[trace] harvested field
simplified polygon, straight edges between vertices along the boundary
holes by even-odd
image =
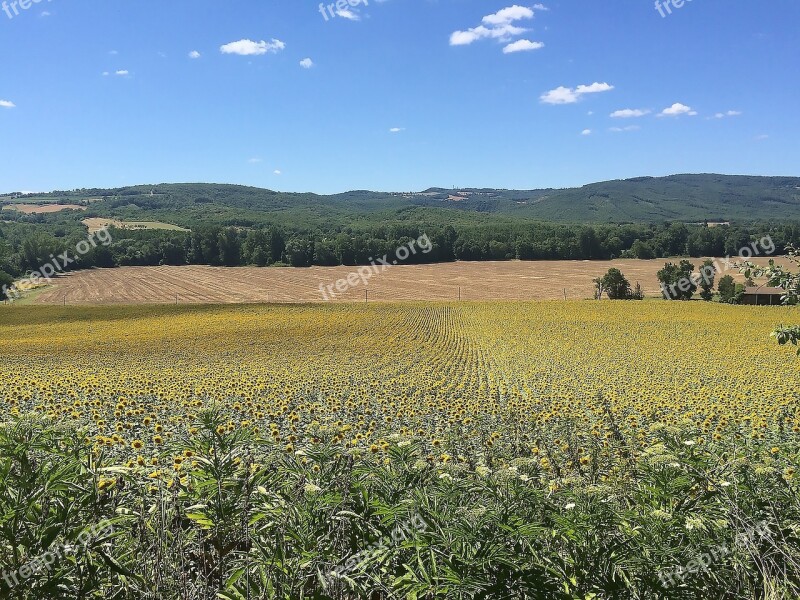
[[[81,222],[87,227],[90,234],[95,232],[105,227],[115,227],[119,229],[136,230],[160,230],[189,231],[189,230],[178,226],[166,223],[145,221],[141,222],[125,222],[110,218],[87,218]]]
[[[503,262],[463,262],[431,265],[395,266],[373,275],[365,285],[359,282],[343,293],[335,292],[335,283],[358,270],[354,267],[267,268],[246,267],[234,268],[199,266],[126,267],[77,272],[55,279],[53,286],[39,294],[33,301],[38,304],[92,304],[138,304],[193,303],[225,304],[240,303],[304,303],[325,301],[321,287],[334,286],[333,301],[364,302],[366,293],[369,301],[454,300],[471,300],[536,300],[565,298],[575,300],[591,298],[593,294],[593,279],[602,275],[611,267],[620,268],[634,286],[638,281],[649,297],[661,297],[656,274],[663,267],[665,259],[653,260]],[[732,269],[729,273],[742,283],[745,278]],[[703,259],[693,259],[698,268]]]
[[[12,204],[1,207],[5,210],[14,210],[26,214],[44,214],[60,212],[66,210],[78,210],[85,211],[87,207],[73,204],[45,204],[41,205],[37,204]]]

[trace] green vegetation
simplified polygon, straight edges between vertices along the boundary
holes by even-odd
[[[638,283],[635,290],[632,289],[630,283],[620,270],[616,268],[610,268],[606,274],[602,277],[594,280],[596,287],[595,297],[600,300],[605,292],[610,300],[628,300],[632,299],[639,300],[643,299],[643,293]]]
[[[612,419],[608,425],[620,433],[589,453],[591,457],[582,468],[517,456],[512,439],[502,440],[484,457],[471,454],[452,468],[434,467],[418,442],[391,445],[386,454],[351,456],[322,440],[301,455],[287,453],[245,429],[229,430],[225,411],[201,413],[191,436],[177,438],[164,452],[164,458],[179,457],[185,466],[181,479],[142,476],[134,469],[115,466],[109,452],[92,452],[82,432],[40,421],[20,419],[0,428],[0,473],[4,482],[0,508],[5,517],[0,532],[0,596],[11,599],[58,600],[65,598],[220,598],[228,600],[251,598],[534,598],[560,600],[593,598],[746,599],[794,596],[800,589],[798,520],[800,516],[796,490],[778,466],[781,456],[794,456],[799,448],[785,432],[769,431],[770,444],[721,441],[704,447],[687,444],[701,432],[690,426],[654,426],[647,433],[649,450],[625,461],[631,441]],[[566,421],[539,433],[549,456],[556,435],[569,447],[574,431]],[[562,474],[558,487],[545,488],[554,469]],[[615,467],[608,461],[613,455],[624,457]]]
[[[573,189],[508,190],[488,189],[449,190],[436,188],[416,193],[393,193],[354,191],[328,196],[279,192],[243,186],[202,184],[164,184],[113,189],[88,189],[56,192],[17,199],[29,203],[86,204],[86,217],[113,217],[139,221],[144,212],[152,220],[174,223],[190,228],[197,223],[251,226],[270,223],[285,226],[304,222],[312,227],[348,225],[366,217],[378,222],[384,220],[441,220],[446,213],[455,225],[477,224],[488,215],[531,220],[572,223],[694,221],[701,222],[751,221],[756,214],[765,219],[800,219],[800,177],[762,177],[697,174],[656,178],[646,177],[597,183]]]
[[[767,278],[768,285],[783,288],[786,292],[783,303],[790,305],[800,304],[800,272],[778,265],[775,261],[771,260],[768,267],[764,268],[755,266],[749,263],[744,265],[746,277],[754,276]],[[800,326],[780,326],[773,333],[779,344],[784,345],[791,344],[795,346],[800,346]],[[800,266],[800,250],[792,245],[788,250],[789,259],[794,266]],[[800,357],[800,348],[797,353]]]
[[[714,287],[717,270],[713,260],[706,259],[700,269],[700,277],[698,284],[701,290],[700,297],[705,301],[709,302],[713,300],[714,294]]]
[[[791,243],[800,243],[800,225],[794,223],[737,225],[713,228],[679,223],[652,225],[564,225],[532,222],[494,223],[457,227],[445,221],[399,222],[390,220],[381,224],[359,221],[352,227],[317,229],[310,230],[302,224],[292,227],[270,225],[253,228],[195,224],[190,232],[174,231],[111,229],[112,245],[93,249],[69,265],[69,269],[98,267],[201,264],[229,266],[286,264],[299,267],[366,264],[425,234],[432,241],[433,249],[430,253],[414,255],[408,262],[428,262],[496,260],[595,260],[615,258],[649,258],[679,256],[736,256],[742,248],[767,235],[773,240],[777,252]],[[5,240],[11,251],[0,262],[0,268],[16,276],[38,269],[50,256],[73,250],[87,235],[87,229],[76,219],[60,214],[23,216],[13,223],[0,223],[0,241]]]
[[[718,290],[720,297],[720,301],[724,303],[736,303],[736,297],[737,291],[735,281],[731,275],[725,275],[720,280],[718,284]]]
[[[12,252],[4,259],[0,254],[0,268],[16,276],[37,269],[49,255],[72,249],[87,234],[83,222],[162,223],[161,227],[189,229],[165,231],[114,228],[114,245],[82,257],[68,268],[169,264],[332,266],[366,264],[425,234],[433,241],[434,251],[414,259],[435,262],[458,260],[582,260],[735,255],[753,240],[770,234],[779,252],[790,243],[800,244],[800,207],[795,192],[800,179],[695,175],[607,182],[573,190],[430,190],[421,193],[395,194],[358,191],[332,196],[289,194],[241,186],[201,184],[180,184],[80,190],[19,198],[0,196],[0,202],[81,204],[87,210],[37,214],[3,211],[9,222],[0,223],[0,242],[6,240]],[[704,221],[726,221],[740,219],[718,227]],[[765,221],[753,222],[756,213]]]

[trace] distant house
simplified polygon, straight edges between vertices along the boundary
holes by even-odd
[[[773,306],[777,306],[782,304],[782,298],[786,294],[785,290],[781,288],[761,286],[762,287],[747,287],[742,298],[742,303],[746,305]]]

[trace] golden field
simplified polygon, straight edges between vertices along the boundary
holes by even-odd
[[[5,311],[0,326],[0,410],[35,412],[90,424],[92,431],[128,449],[135,438],[144,441],[144,452],[155,452],[154,445],[185,429],[201,407],[220,402],[232,410],[231,426],[255,426],[288,444],[304,444],[321,427],[331,430],[342,443],[363,447],[384,443],[388,432],[423,434],[431,439],[452,434],[480,435],[487,423],[519,429],[558,418],[574,418],[585,424],[587,436],[602,419],[606,404],[631,426],[688,419],[702,424],[711,436],[731,421],[749,423],[756,431],[777,419],[800,419],[797,357],[790,350],[777,348],[768,334],[776,325],[797,320],[797,309],[740,307],[700,303],[540,302],[536,303],[201,307],[19,308]]]

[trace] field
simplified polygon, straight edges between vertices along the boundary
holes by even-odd
[[[127,221],[123,221],[111,218],[88,218],[81,221],[87,228],[90,234],[95,232],[102,228],[112,226],[121,229],[161,230],[184,231],[190,230],[171,224],[153,221],[143,221],[139,222]]]
[[[148,304],[177,303],[309,303],[326,301],[319,286],[328,286],[356,271],[356,267],[267,268],[245,267],[229,268],[201,266],[126,267],[76,272],[54,280],[54,286],[38,296],[35,302],[45,304],[73,304]],[[602,276],[611,266],[621,269],[634,286],[639,281],[648,296],[661,297],[656,274],[666,260],[653,260],[498,262],[461,262],[430,265],[394,266],[369,278],[365,286],[359,283],[342,293],[334,291],[331,301],[364,301],[366,291],[368,301],[473,300],[539,300],[592,298],[594,291],[593,279]],[[745,278],[734,269],[730,273],[740,283]],[[698,268],[704,259],[693,259]]]
[[[13,210],[27,214],[46,214],[64,211],[65,210],[86,210],[86,206],[70,204],[11,204],[9,205],[3,205],[1,210]]]
[[[800,507],[795,471],[800,461],[798,358],[768,337],[777,324],[798,322],[798,309],[741,307],[702,303],[564,301],[240,306],[28,307],[3,311],[0,329],[0,412],[25,418],[0,428],[0,474],[8,491],[0,497],[0,571],[15,572],[58,540],[67,543],[92,530],[76,558],[24,581],[27,598],[82,597],[81,588],[117,598],[542,598],[562,600],[613,598],[794,598],[800,582]]]

